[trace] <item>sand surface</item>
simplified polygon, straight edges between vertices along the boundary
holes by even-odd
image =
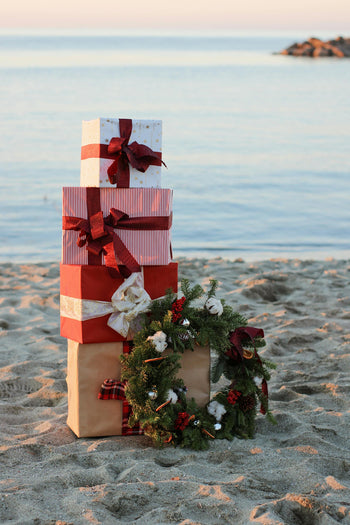
[[[349,447],[350,425],[350,287],[350,261],[320,261],[276,260],[253,263],[239,261],[180,259],[180,275],[205,285],[211,277],[219,279],[221,284],[218,294],[248,318],[251,325],[265,329],[267,344],[264,355],[277,363],[278,367],[269,384],[271,405],[279,426],[270,426],[262,416],[258,418],[256,439],[252,440],[214,441],[207,452],[195,452],[170,448],[156,451],[146,437],[117,437],[98,439],[76,439],[65,423],[67,410],[66,377],[66,341],[59,336],[59,264],[18,265],[0,264],[0,523],[24,525],[58,524],[119,524],[238,525],[261,524],[313,525],[350,524],[350,456]]]

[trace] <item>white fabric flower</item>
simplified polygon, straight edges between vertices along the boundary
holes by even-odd
[[[110,301],[104,301],[74,298],[61,295],[60,302],[61,316],[80,321],[85,321],[101,317],[110,314],[107,324],[114,330],[119,333],[124,337],[128,336],[129,330],[133,332],[137,331],[137,325],[140,319],[140,314],[147,312],[151,303],[151,298],[144,288],[144,282],[142,273],[137,272],[131,274],[113,294]]]
[[[206,301],[205,306],[209,312],[210,314],[215,315],[221,316],[223,312],[223,306],[220,300],[213,297],[211,297]]]
[[[220,403],[214,400],[208,404],[207,409],[207,410],[209,414],[214,416],[218,422],[221,421],[222,417],[226,412],[226,410],[224,406]]]
[[[174,404],[178,401],[178,397],[176,393],[171,389],[169,389],[168,392],[166,401],[171,401],[172,404]]]
[[[153,336],[149,336],[146,341],[151,341],[156,350],[161,353],[167,348],[166,335],[165,333],[161,331],[157,331]]]
[[[143,278],[142,273],[132,273],[128,279],[126,279],[113,295],[111,301],[114,312],[110,317],[107,324],[123,336],[127,337],[130,325],[140,314],[146,312],[150,306],[151,300],[149,295],[143,287]]]

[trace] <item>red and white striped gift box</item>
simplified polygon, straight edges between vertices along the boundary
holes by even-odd
[[[142,224],[131,229],[116,228],[115,231],[139,265],[145,266],[152,265],[168,265],[171,261],[171,230],[173,193],[171,189],[149,188],[98,188],[76,187],[63,187],[63,205],[62,212],[64,224],[66,218],[73,218],[90,219],[92,213],[100,209],[106,218],[112,209],[128,214],[131,219],[140,218],[153,220],[157,218],[164,225],[159,229],[145,229]],[[103,254],[98,262],[89,260],[90,252],[86,249],[87,245],[79,247],[77,243],[79,239],[79,231],[63,229],[62,240],[62,264],[77,264],[81,265],[92,264],[106,264]],[[117,260],[117,264],[123,264],[122,260]]]

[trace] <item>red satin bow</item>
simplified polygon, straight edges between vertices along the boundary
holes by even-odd
[[[129,217],[129,215],[112,207],[108,216],[104,218],[102,211],[98,211],[87,219],[65,216],[63,218],[63,230],[70,230],[79,231],[79,236],[76,244],[80,247],[87,245],[87,250],[94,255],[104,254],[106,261],[106,265],[112,267],[118,267],[117,262],[117,257],[127,269],[119,268],[120,272],[126,277],[132,273],[141,271],[140,266],[118,235],[115,229],[159,230],[165,230],[169,229],[171,222],[171,216]]]
[[[242,345],[245,340],[250,339],[253,343],[256,337],[264,337],[264,330],[252,327],[240,327],[233,331],[230,335],[231,348],[225,354],[233,360],[236,361],[243,361],[243,349]],[[266,405],[268,401],[268,388],[267,383],[264,378],[261,385],[262,393],[266,400]],[[260,412],[265,415],[266,409],[262,403],[260,407]],[[262,365],[261,360],[255,348],[255,356],[260,364]]]
[[[232,345],[230,349],[226,353],[227,356],[236,361],[243,360],[243,349],[242,344],[244,340],[249,339],[253,342],[256,337],[264,337],[264,330],[252,327],[239,327],[231,333],[230,336],[230,341]]]
[[[79,231],[79,236],[76,244],[80,247],[87,245],[87,250],[91,253],[97,256],[104,254],[107,266],[118,267],[117,262],[117,256],[126,269],[119,268],[120,272],[126,277],[132,273],[141,271],[140,266],[122,241],[119,236],[114,230],[118,225],[119,221],[129,216],[118,210],[112,209],[110,215],[104,219],[102,211],[99,211],[88,219],[84,219],[73,217],[63,217],[63,229]]]
[[[141,172],[145,172],[150,165],[160,166],[164,164],[161,159],[161,154],[152,150],[148,146],[140,144],[135,141],[129,144],[129,141],[132,129],[132,119],[119,119],[120,137],[115,137],[111,139],[108,148],[108,154],[114,156],[115,160],[109,167],[107,171],[110,183],[124,188],[129,187],[130,181],[130,173],[129,164],[134,168]]]

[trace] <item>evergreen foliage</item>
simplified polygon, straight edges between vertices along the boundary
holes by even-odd
[[[134,348],[130,354],[122,356],[122,379],[127,381],[126,396],[133,410],[129,423],[132,427],[137,421],[158,447],[168,443],[178,446],[200,450],[208,448],[210,440],[217,438],[231,439],[235,436],[246,438],[253,438],[255,421],[259,405],[271,422],[273,417],[269,410],[267,392],[257,382],[257,378],[266,384],[270,376],[268,369],[274,367],[273,363],[263,360],[256,351],[265,344],[263,337],[244,340],[244,356],[232,350],[231,334],[241,327],[246,327],[247,320],[222,301],[214,301],[215,313],[211,312],[206,304],[209,298],[213,301],[218,281],[210,280],[210,287],[206,294],[200,285],[191,286],[188,280],[183,279],[181,289],[184,296],[179,299],[169,290],[163,299],[152,302],[149,313],[144,316],[143,327],[134,337]],[[224,414],[219,417],[209,413],[207,407],[199,408],[193,399],[187,399],[185,386],[182,379],[175,378],[180,366],[181,355],[185,350],[196,351],[196,346],[209,346],[218,356],[211,376],[214,383],[223,375],[231,381],[231,386],[215,395],[214,400],[224,408]],[[204,296],[204,301],[199,308],[192,305]],[[166,345],[169,349],[163,354]]]

